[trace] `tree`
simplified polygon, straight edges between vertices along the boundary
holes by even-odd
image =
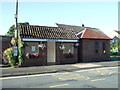
[[[14,36],[15,26],[16,25],[12,25],[9,29],[6,35],[7,36]],[[18,23],[18,25],[29,25],[29,23],[27,22],[23,22],[25,23]]]
[[[115,42],[110,44],[111,52],[118,52],[119,55],[120,53],[119,54],[120,50],[120,39],[116,40],[115,41]]]

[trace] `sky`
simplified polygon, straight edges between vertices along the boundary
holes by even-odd
[[[91,27],[98,28],[107,34],[112,31],[114,30],[118,30],[118,2],[116,1],[105,1],[107,2],[101,1],[103,2],[97,1],[88,1],[82,2],[84,1],[78,2],[74,1],[70,2],[69,1],[65,2],[64,1],[60,2],[56,2],[54,1],[50,2],[30,1],[31,2],[25,1],[21,2],[23,1],[19,2],[18,13],[18,22],[29,22],[30,25],[50,26],[56,26],[55,22],[56,23],[72,25],[80,26],[83,24],[87,27]],[[1,1],[0,4],[0,21],[1,19],[0,26],[0,35],[5,35],[9,29],[15,22],[14,18],[15,10],[15,0],[13,1]]]

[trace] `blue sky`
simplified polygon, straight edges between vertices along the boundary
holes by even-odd
[[[18,21],[21,22],[28,22],[33,25],[52,26],[56,26],[55,23],[58,23],[72,25],[76,25],[81,26],[82,22],[86,27],[93,27],[101,29],[103,32],[108,33],[112,31],[113,30],[118,30],[118,2],[19,2],[19,6]],[[1,19],[0,30],[0,35],[3,35],[10,29],[8,28],[14,24],[14,18],[15,2],[0,2],[1,10],[0,9],[1,16],[0,14]]]

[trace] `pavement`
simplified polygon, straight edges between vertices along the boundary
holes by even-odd
[[[41,74],[49,73],[53,73],[60,72],[58,73],[65,72],[70,72],[80,70],[90,69],[95,68],[110,67],[115,67],[120,65],[120,61],[105,61],[103,62],[98,62],[84,63],[68,64],[60,65],[56,65],[44,66],[40,66],[24,67],[15,68],[5,67],[0,67],[2,71],[2,77],[18,76],[24,75],[28,75]]]

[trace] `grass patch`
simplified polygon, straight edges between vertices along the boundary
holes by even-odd
[[[110,59],[115,60],[120,60],[120,56],[110,56]]]

